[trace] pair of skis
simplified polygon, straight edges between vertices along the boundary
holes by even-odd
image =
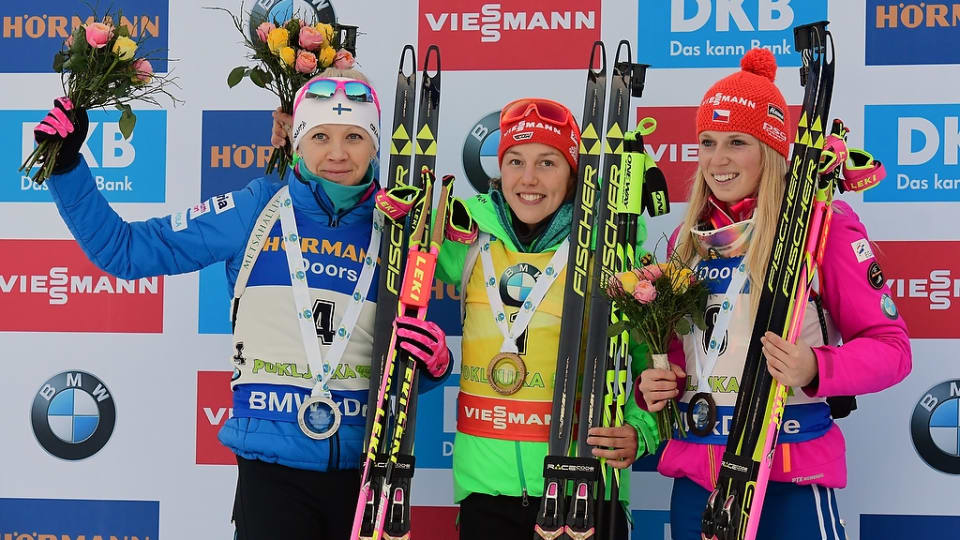
[[[823,125],[828,118],[834,77],[834,51],[832,34],[826,30],[827,22],[823,21],[794,28],[796,50],[802,54],[801,83],[805,88],[802,109],[774,241],[761,290],[757,314],[743,372],[726,449],[723,456],[716,489],[710,495],[702,520],[702,538],[721,540],[755,539],[784,409],[788,388],[774,380],[765,366],[760,339],[767,330],[775,332],[792,343],[798,339],[814,274],[821,261],[830,221],[833,191],[837,187],[835,174],[820,174],[820,160],[825,141]]]
[[[418,280],[412,271],[404,271],[404,262],[426,264],[424,259],[433,249],[433,239],[428,239],[433,193],[431,181],[435,166],[440,95],[440,51],[435,45],[429,48],[425,59],[419,99],[419,114],[414,132],[414,115],[417,63],[413,46],[407,44],[401,52],[391,136],[389,168],[385,173],[385,188],[414,208],[405,218],[385,220],[381,251],[381,262],[373,351],[371,366],[364,462],[361,466],[361,489],[350,539],[405,539],[410,537],[410,486],[415,464],[413,452],[417,394],[416,361],[396,347],[396,337],[382,329],[390,328],[398,315],[425,316],[429,294],[419,302],[401,295]],[[445,220],[441,219],[447,207],[444,194],[435,227],[442,232]],[[425,293],[432,290],[432,266],[429,281],[419,284]],[[450,188],[445,178],[444,190]]]
[[[634,161],[625,160],[625,153],[643,152],[642,139],[625,138],[629,119],[631,96],[641,97],[647,65],[633,64],[629,42],[619,42],[613,70],[606,126],[601,133],[596,128],[603,125],[606,90],[606,52],[602,41],[593,44],[587,74],[577,185],[572,223],[570,259],[566,279],[548,453],[544,460],[544,489],[533,538],[550,540],[561,538],[579,540],[601,536],[613,537],[619,504],[619,473],[592,456],[592,447],[586,443],[589,426],[622,426],[627,377],[627,335],[607,337],[607,327],[622,318],[601,290],[613,274],[633,266],[638,221],[644,206],[668,210],[652,201],[666,202],[666,184],[656,167],[643,169],[657,193],[653,196],[643,184],[644,175],[629,174],[640,181],[627,184],[624,166],[634,167]],[[586,336],[577,440],[574,455],[570,455],[584,332]],[[605,506],[597,501],[602,501],[609,485],[610,497]],[[588,298],[590,302],[589,319],[584,323]],[[601,151],[603,155],[603,181],[601,186]],[[568,495],[568,482],[572,481],[572,493]],[[596,250],[592,245],[596,226]]]

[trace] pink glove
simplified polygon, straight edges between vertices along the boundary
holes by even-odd
[[[446,345],[444,332],[434,323],[407,316],[401,316],[394,320],[394,328],[400,348],[424,364],[428,372],[435,378],[439,377],[446,372],[449,364],[449,352]]]

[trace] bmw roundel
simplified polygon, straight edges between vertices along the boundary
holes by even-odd
[[[499,284],[499,290],[501,299],[505,305],[515,307],[520,307],[532,290],[541,271],[530,263],[520,263],[506,268],[500,277]]]
[[[499,177],[499,164],[497,160],[497,155],[500,137],[499,124],[500,111],[495,111],[485,116],[472,127],[463,144],[462,159],[464,170],[471,185],[480,193],[488,192],[490,178]]]
[[[66,371],[53,376],[42,385],[34,399],[31,414],[32,426],[36,437],[41,446],[52,455],[66,460],[79,460],[92,456],[105,446],[113,432],[116,416],[115,405],[111,394],[103,382],[92,374],[80,371]]]
[[[250,12],[248,24],[248,35],[255,43],[258,38],[256,29],[263,22],[272,22],[277,21],[278,26],[297,15],[310,24],[319,22],[331,24],[336,24],[336,16],[331,2],[322,2],[302,0],[260,0],[255,2]]]
[[[960,378],[940,383],[927,391],[916,404],[911,420],[911,433],[914,445],[918,453],[925,463],[942,472],[953,474],[960,474]]]

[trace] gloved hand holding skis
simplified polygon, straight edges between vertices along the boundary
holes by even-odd
[[[446,345],[445,334],[436,323],[429,321],[424,321],[414,317],[403,315],[397,317],[394,322],[394,331],[397,337],[397,346],[422,363],[433,378],[441,377],[447,370],[449,365],[449,351]]]

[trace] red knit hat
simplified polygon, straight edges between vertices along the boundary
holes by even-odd
[[[771,147],[787,159],[789,150],[788,129],[791,120],[784,97],[774,84],[777,67],[773,53],[767,49],[755,48],[747,52],[741,59],[741,70],[715,83],[704,96],[697,113],[697,134],[708,130],[726,132],[734,131],[750,134]]]
[[[540,143],[556,148],[566,159],[575,175],[576,174],[579,154],[580,138],[580,131],[575,119],[568,108],[554,101],[540,98],[525,98],[506,105],[501,112],[500,123],[500,137],[498,151],[498,164],[502,164],[504,154],[512,146],[529,143]]]

